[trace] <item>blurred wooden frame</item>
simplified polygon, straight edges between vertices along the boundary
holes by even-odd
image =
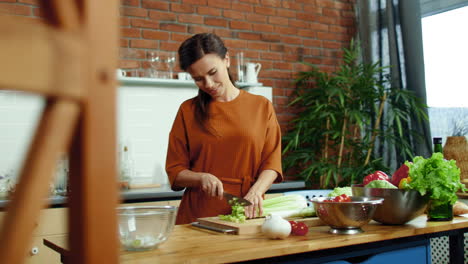
[[[19,91],[41,95],[46,98],[46,104],[23,166],[13,198],[8,205],[6,216],[0,230],[0,263],[23,263],[31,242],[33,231],[41,209],[47,207],[49,183],[53,180],[56,163],[61,153],[68,152],[70,156],[70,192],[68,200],[69,212],[69,243],[71,252],[70,263],[118,263],[119,245],[117,237],[117,224],[115,212],[119,197],[116,176],[116,88],[115,71],[117,67],[119,12],[120,0],[41,0],[40,4],[45,23],[26,22],[19,17],[0,16],[0,89]]]

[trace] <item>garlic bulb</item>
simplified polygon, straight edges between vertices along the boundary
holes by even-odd
[[[278,215],[271,215],[271,214],[267,216],[262,226],[262,231],[268,238],[275,239],[284,239],[290,235],[291,231],[291,226],[289,222]]]

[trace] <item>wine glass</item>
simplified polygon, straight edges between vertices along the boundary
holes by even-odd
[[[152,51],[148,53],[148,60],[151,66],[152,70],[151,77],[157,78],[158,76],[158,71],[160,67],[161,62],[161,58],[158,51]]]
[[[173,72],[175,65],[176,61],[176,57],[175,52],[169,52],[167,56],[165,61],[168,67],[169,73],[169,79],[172,79],[173,77]]]

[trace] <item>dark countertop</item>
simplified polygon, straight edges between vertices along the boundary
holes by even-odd
[[[157,188],[150,188],[127,190],[121,192],[121,197],[124,203],[148,202],[155,201],[178,200],[182,197],[183,191],[176,192],[171,190],[169,185],[167,184]],[[303,181],[291,181],[275,184],[274,183],[266,193],[278,193],[286,191],[297,190],[305,189],[305,185]],[[48,198],[49,203],[51,207],[65,207],[66,203],[67,197],[58,195],[55,195]],[[0,208],[3,208],[9,201],[0,199]]]

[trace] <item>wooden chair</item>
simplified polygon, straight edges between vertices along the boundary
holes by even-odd
[[[0,89],[14,90],[43,95],[46,99],[46,105],[22,168],[13,198],[8,205],[6,216],[0,230],[0,263],[22,263],[32,239],[33,231],[41,209],[47,206],[48,187],[53,178],[56,162],[62,152],[70,152],[70,191],[68,200],[69,214],[69,243],[72,263],[118,263],[119,246],[117,236],[117,225],[115,210],[118,200],[116,173],[116,88],[115,71],[117,67],[119,12],[119,0],[41,0],[40,4],[44,13],[45,23],[26,22],[19,17],[0,16]]]

